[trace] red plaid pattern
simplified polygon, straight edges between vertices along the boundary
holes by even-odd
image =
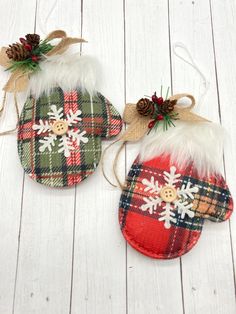
[[[144,254],[151,257],[161,259],[168,259],[178,257],[189,251],[197,242],[200,237],[205,218],[209,219],[215,222],[223,221],[229,218],[233,209],[233,201],[225,181],[221,176],[208,178],[204,177],[199,177],[193,164],[189,164],[184,170],[179,168],[175,165],[176,171],[180,176],[176,185],[177,190],[189,183],[193,186],[197,187],[198,191],[194,195],[194,199],[189,198],[187,202],[193,204],[191,211],[195,215],[191,217],[187,215],[183,218],[176,208],[173,212],[173,218],[175,215],[176,220],[171,221],[170,228],[166,228],[163,221],[160,220],[166,203],[163,201],[158,205],[154,214],[142,209],[143,204],[145,204],[145,198],[153,197],[157,197],[153,191],[148,190],[144,184],[146,178],[148,181],[153,176],[154,182],[158,182],[159,186],[165,186],[165,181],[163,177],[163,173],[170,170],[171,165],[169,157],[157,157],[150,161],[142,163],[137,158],[132,166],[127,178],[127,185],[123,190],[120,202],[119,217],[122,232],[125,238],[132,247]]]

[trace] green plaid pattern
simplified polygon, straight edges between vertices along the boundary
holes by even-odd
[[[94,172],[99,162],[101,155],[101,139],[115,136],[120,132],[122,125],[122,121],[120,115],[104,96],[98,93],[90,99],[90,95],[79,90],[68,92],[64,92],[59,88],[55,88],[49,95],[43,94],[37,101],[32,97],[28,98],[24,106],[20,119],[18,131],[18,149],[20,160],[25,171],[33,179],[40,183],[54,187],[61,187],[74,185],[80,182]],[[74,150],[72,150],[69,157],[65,157],[63,152],[59,153],[59,143],[58,136],[50,152],[47,148],[44,152],[40,152],[39,148],[41,144],[39,141],[49,134],[44,133],[38,134],[32,128],[34,124],[39,124],[39,120],[46,121],[50,121],[48,114],[52,105],[56,105],[57,109],[63,108],[63,120],[71,109],[73,113],[80,109],[82,113],[79,117],[83,119],[72,126],[78,131],[86,131],[87,143],[81,143],[78,145],[73,142]]]

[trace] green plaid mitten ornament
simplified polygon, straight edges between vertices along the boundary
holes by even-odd
[[[0,59],[4,56],[8,65],[7,69],[11,69],[12,74],[5,88],[5,92],[18,92],[28,88],[28,97],[19,118],[18,127],[18,151],[21,163],[25,171],[33,180],[51,187],[65,187],[77,184],[93,173],[98,165],[101,155],[101,139],[115,137],[122,129],[122,119],[114,107],[103,95],[96,91],[96,81],[93,60],[86,56],[81,56],[77,53],[68,53],[67,49],[72,44],[85,41],[81,39],[67,37],[64,31],[54,31],[42,42],[37,34],[28,34],[25,38],[20,38],[20,43],[14,44],[1,51]],[[53,46],[50,41],[55,38],[62,38],[58,45]]]
[[[79,88],[71,91],[63,91],[60,87],[56,87],[47,95],[44,93],[37,99],[31,96],[27,100],[22,111],[18,131],[18,149],[20,160],[25,171],[33,179],[40,183],[51,186],[57,187],[70,186],[79,183],[94,172],[99,162],[101,155],[101,139],[113,137],[119,133],[122,125],[121,118],[116,110],[103,95],[97,93],[91,97],[88,92],[83,91]]]

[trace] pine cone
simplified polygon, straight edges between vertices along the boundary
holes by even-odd
[[[176,101],[165,100],[158,108],[159,113],[163,115],[165,115],[171,113],[174,109],[174,107],[176,103]]]
[[[150,100],[146,98],[143,98],[139,100],[136,106],[136,108],[139,114],[145,116],[152,116],[154,111],[154,103]]]
[[[31,45],[33,49],[34,48],[37,47],[39,44],[40,40],[40,36],[37,34],[27,34],[25,37],[27,41],[27,43]]]
[[[26,49],[25,48],[22,44],[18,43],[13,43],[15,44],[9,45],[9,47],[6,51],[6,53],[9,59],[13,59],[15,61],[22,61],[26,59],[30,56],[30,52]]]

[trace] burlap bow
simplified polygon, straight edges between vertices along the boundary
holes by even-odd
[[[117,187],[107,176],[104,170],[104,163],[105,155],[108,149],[114,144],[119,141],[122,143],[117,152],[114,159],[113,166],[113,173],[120,188],[123,190],[124,186],[118,176],[117,167],[119,156],[123,148],[127,142],[134,141],[138,141],[147,134],[150,129],[148,127],[151,117],[141,115],[137,110],[136,104],[130,104],[130,103],[125,106],[123,117],[124,122],[128,124],[128,127],[124,133],[114,142],[109,145],[104,151],[102,159],[102,169],[103,175],[110,185]],[[178,114],[177,119],[181,121],[196,122],[210,122],[210,121],[196,114],[191,111],[195,104],[195,99],[192,95],[183,93],[181,94],[177,94],[170,97],[170,101],[175,101],[175,104],[173,112]],[[178,105],[178,100],[184,97],[191,99],[191,104],[186,107]],[[158,132],[158,129],[155,131]]]
[[[132,104],[128,103],[130,104],[126,104],[123,117],[124,122],[129,125],[126,131],[121,135],[120,140],[127,141],[137,141],[143,137],[144,135],[148,133],[149,129],[148,125],[150,121],[150,117],[140,115],[136,108],[136,104]],[[173,112],[178,114],[177,119],[183,121],[189,121],[196,122],[209,121],[204,118],[196,114],[191,111],[195,104],[195,100],[193,96],[189,94],[181,93],[183,94],[177,94],[170,97],[170,101],[175,100],[176,104]],[[188,97],[191,101],[191,105],[187,107],[180,106],[177,101],[184,97]]]
[[[29,82],[29,77],[32,72],[28,71],[19,70],[15,70],[15,71],[11,73],[10,77],[4,87],[3,86],[4,93],[2,106],[0,108],[0,117],[4,110],[7,97],[7,93],[13,93],[14,97],[14,105],[16,112],[17,119],[16,126],[9,130],[0,133],[0,136],[6,135],[11,133],[17,130],[19,122],[19,109],[17,101],[17,93],[24,91],[27,89]],[[52,48],[49,52],[44,55],[47,56],[51,56],[61,54],[67,50],[71,44],[86,42],[83,38],[77,38],[67,37],[67,33],[62,30],[55,30],[48,35],[45,40],[49,41],[55,39],[61,39],[59,43]],[[7,48],[3,47],[0,51],[0,65],[7,69],[11,66],[11,61],[8,57],[6,53]]]
[[[48,35],[45,40],[49,41],[55,39],[61,38],[61,41],[56,45],[45,55],[50,56],[61,54],[67,50],[71,44],[86,42],[83,38],[77,38],[67,37],[66,31],[60,30],[55,30]],[[3,88],[5,92],[15,93],[25,91],[27,88],[29,81],[29,75],[33,72],[25,72],[21,70],[17,70],[12,72],[9,79]],[[11,66],[11,62],[6,53],[7,48],[2,46],[0,53],[0,65],[5,68],[9,68]]]

